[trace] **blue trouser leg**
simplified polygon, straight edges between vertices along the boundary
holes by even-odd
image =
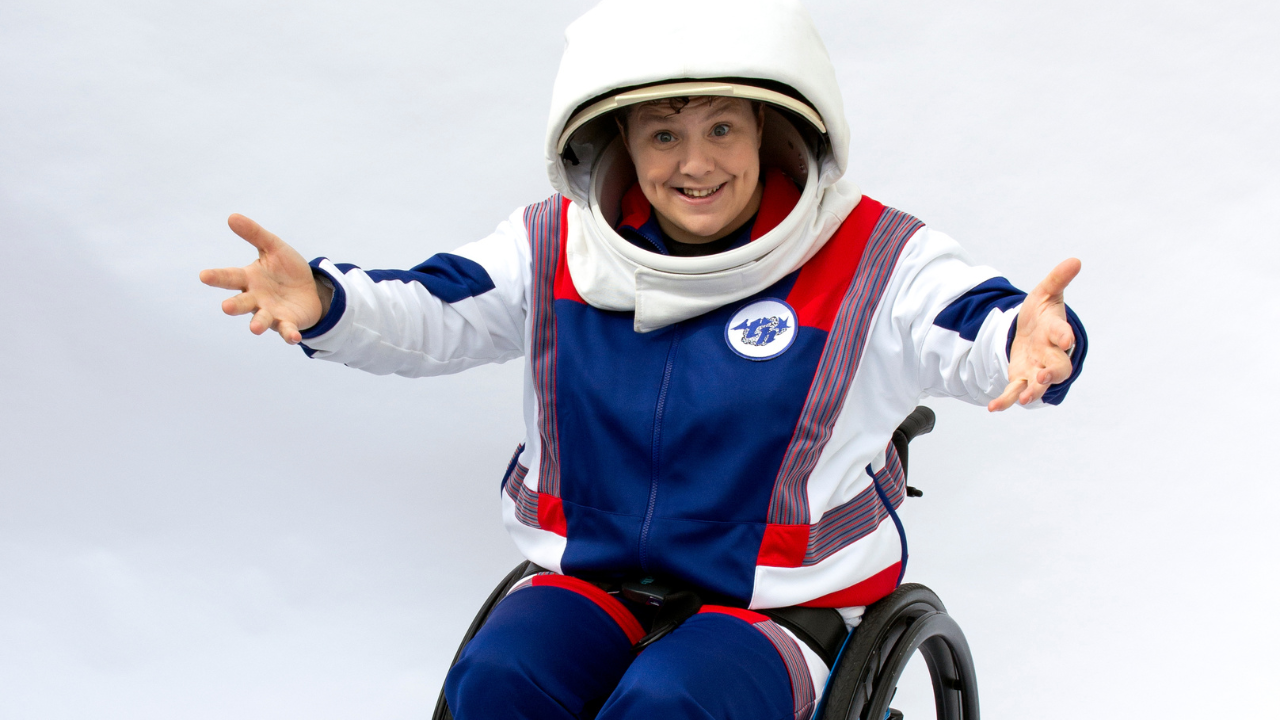
[[[601,607],[600,601],[563,587],[534,586],[515,591],[499,603],[448,674],[444,693],[455,720],[565,720],[578,717],[587,703],[599,704],[612,691],[633,659],[632,641],[612,616]]]
[[[800,708],[793,697],[791,672],[775,644],[751,623],[727,614],[699,613],[637,656],[598,715],[598,720],[791,720],[799,715],[806,719],[812,708],[812,684],[807,667],[798,667],[799,681],[810,685],[801,688]]]
[[[464,650],[445,682],[445,696],[456,720],[567,720],[581,718],[585,708],[601,707],[597,720],[807,720],[814,703],[813,679],[798,644],[763,616],[748,611],[706,608],[637,656],[630,649],[644,631],[620,602],[582,581],[560,576],[539,576],[527,587],[515,591],[497,605],[488,620]]]

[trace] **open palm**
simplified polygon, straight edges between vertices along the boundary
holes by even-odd
[[[1071,359],[1068,354],[1077,340],[1067,319],[1064,293],[1067,286],[1081,270],[1079,259],[1071,258],[1060,263],[1049,274],[1025,299],[1018,314],[1015,338],[1010,350],[1008,383],[1001,396],[989,403],[988,409],[993,412],[1005,410],[1017,403],[1025,405],[1038,399],[1053,385],[1068,380],[1072,371]]]
[[[229,315],[253,314],[250,324],[250,331],[259,335],[270,329],[277,331],[286,342],[295,344],[301,341],[300,329],[314,326],[323,316],[323,307],[310,266],[296,250],[249,218],[234,213],[228,219],[228,227],[258,250],[258,259],[244,268],[207,269],[200,272],[200,280],[207,285],[242,292],[222,302],[222,310]]]

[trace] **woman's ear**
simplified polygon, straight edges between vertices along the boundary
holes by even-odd
[[[755,103],[755,112],[757,124],[757,148],[762,148],[764,123],[764,103]]]

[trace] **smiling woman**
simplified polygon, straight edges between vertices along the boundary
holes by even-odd
[[[999,411],[1019,402],[1059,403],[1081,368],[1087,346],[1080,324],[1065,308],[1061,293],[1080,265],[1068,260],[1028,296],[987,268],[971,266],[956,242],[913,217],[866,197],[846,178],[849,136],[833,66],[807,13],[795,0],[741,0],[729,17],[718,0],[606,0],[569,27],[546,135],[547,172],[556,195],[516,210],[492,235],[404,270],[368,270],[319,258],[311,262],[246,217],[232,216],[231,227],[260,251],[249,267],[204,271],[205,283],[242,292],[222,304],[228,314],[253,314],[252,331],[276,330],[311,356],[380,374],[436,375],[525,356],[526,433],[501,483],[504,523],[527,560],[546,570],[506,595],[458,658],[446,684],[447,703],[459,720],[513,717],[620,720],[694,716],[809,719],[829,672],[817,649],[756,611],[806,605],[835,625],[849,624],[901,582],[906,562],[905,535],[895,513],[905,493],[903,468],[890,437],[923,395],[958,397]],[[676,628],[618,594],[621,584],[659,582],[706,604]]]
[[[763,193],[760,177],[760,150],[764,121],[763,104],[742,99],[699,95],[692,98],[670,98],[632,106],[619,111],[619,128],[637,174],[639,187],[655,211],[658,226],[672,241],[691,245],[706,245],[734,233],[758,211]]]

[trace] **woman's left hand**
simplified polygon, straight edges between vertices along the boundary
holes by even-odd
[[[1016,403],[1025,405],[1038,399],[1053,385],[1064,381],[1070,377],[1072,365],[1068,354],[1076,341],[1073,331],[1066,318],[1065,289],[1081,270],[1081,261],[1071,257],[1057,265],[1049,274],[1025,299],[1019,311],[1015,336],[1010,352],[1008,384],[1000,396],[988,404],[988,411],[997,412],[1010,408]]]

